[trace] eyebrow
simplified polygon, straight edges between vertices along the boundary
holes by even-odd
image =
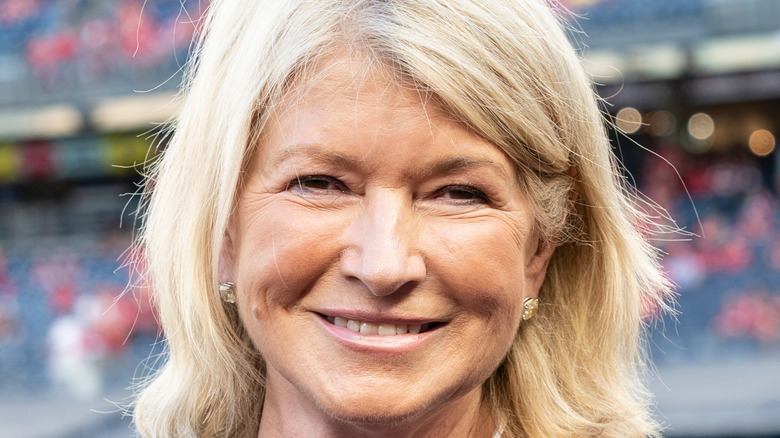
[[[503,177],[508,180],[512,179],[504,167],[492,160],[488,159],[464,157],[452,157],[436,161],[430,168],[426,169],[418,176],[424,179],[440,175],[446,175],[470,168],[486,166],[491,168],[499,173]]]
[[[263,168],[276,168],[289,159],[300,157],[323,163],[336,165],[338,167],[350,169],[356,169],[363,172],[367,172],[362,161],[340,153],[323,149],[317,144],[295,144],[285,148],[269,159]],[[423,180],[437,176],[450,174],[471,168],[486,166],[492,169],[508,180],[513,179],[505,167],[490,159],[455,156],[437,160],[429,167],[419,172],[410,172],[406,178]]]
[[[263,168],[277,168],[286,161],[293,158],[301,157],[324,163],[331,163],[341,167],[354,169],[362,167],[359,161],[346,155],[336,152],[323,150],[315,144],[295,144],[285,148],[280,152],[271,157],[263,166]]]

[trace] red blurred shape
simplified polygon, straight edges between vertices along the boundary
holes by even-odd
[[[23,177],[29,179],[45,179],[51,177],[54,173],[55,169],[53,147],[51,143],[44,141],[32,141],[24,144],[21,149],[22,173]]]

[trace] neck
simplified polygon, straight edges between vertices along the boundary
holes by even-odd
[[[258,437],[274,436],[297,437],[316,436],[326,438],[333,438],[347,436],[357,436],[375,438],[393,437],[406,438],[418,437],[435,438],[489,438],[493,436],[495,425],[488,408],[482,406],[480,386],[462,396],[441,404],[435,408],[400,419],[368,418],[357,420],[336,418],[306,396],[296,391],[289,391],[291,385],[286,380],[280,382],[277,375],[268,379],[268,383]]]

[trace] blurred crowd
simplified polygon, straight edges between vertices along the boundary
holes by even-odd
[[[32,75],[37,81],[32,88],[40,87],[45,91],[66,90],[75,86],[94,86],[106,80],[136,78],[140,75],[146,74],[159,80],[161,75],[166,76],[183,64],[200,11],[208,4],[206,0],[185,1],[175,0],[0,0],[0,86],[22,82]]]
[[[106,385],[116,380],[112,373],[124,371],[133,364],[123,365],[128,361],[137,361],[149,355],[158,330],[148,287],[125,265],[136,261],[132,253],[126,252],[130,240],[124,234],[111,233],[98,240],[85,239],[72,244],[63,243],[54,247],[38,247],[4,253],[0,248],[0,375],[0,391],[14,391],[61,390],[76,398],[89,400],[103,393]],[[127,386],[129,376],[123,375],[121,384]]]
[[[780,351],[780,207],[775,186],[766,165],[771,158],[759,158],[737,147],[728,152],[704,155],[687,154],[677,145],[668,145],[657,150],[662,158],[648,159],[642,171],[643,192],[665,209],[669,217],[691,236],[667,234],[653,243],[665,252],[663,264],[670,278],[678,287],[678,322],[668,317],[665,336],[672,342],[657,341],[662,347],[662,354],[655,354],[656,360],[706,360],[716,356],[750,356],[766,351]]]

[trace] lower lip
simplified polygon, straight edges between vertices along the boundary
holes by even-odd
[[[438,330],[442,326],[434,327],[433,329],[417,334],[404,334],[388,336],[372,335],[365,335],[347,328],[335,325],[318,316],[317,318],[324,329],[328,332],[342,345],[354,351],[364,353],[384,355],[392,355],[408,353],[422,347]]]

